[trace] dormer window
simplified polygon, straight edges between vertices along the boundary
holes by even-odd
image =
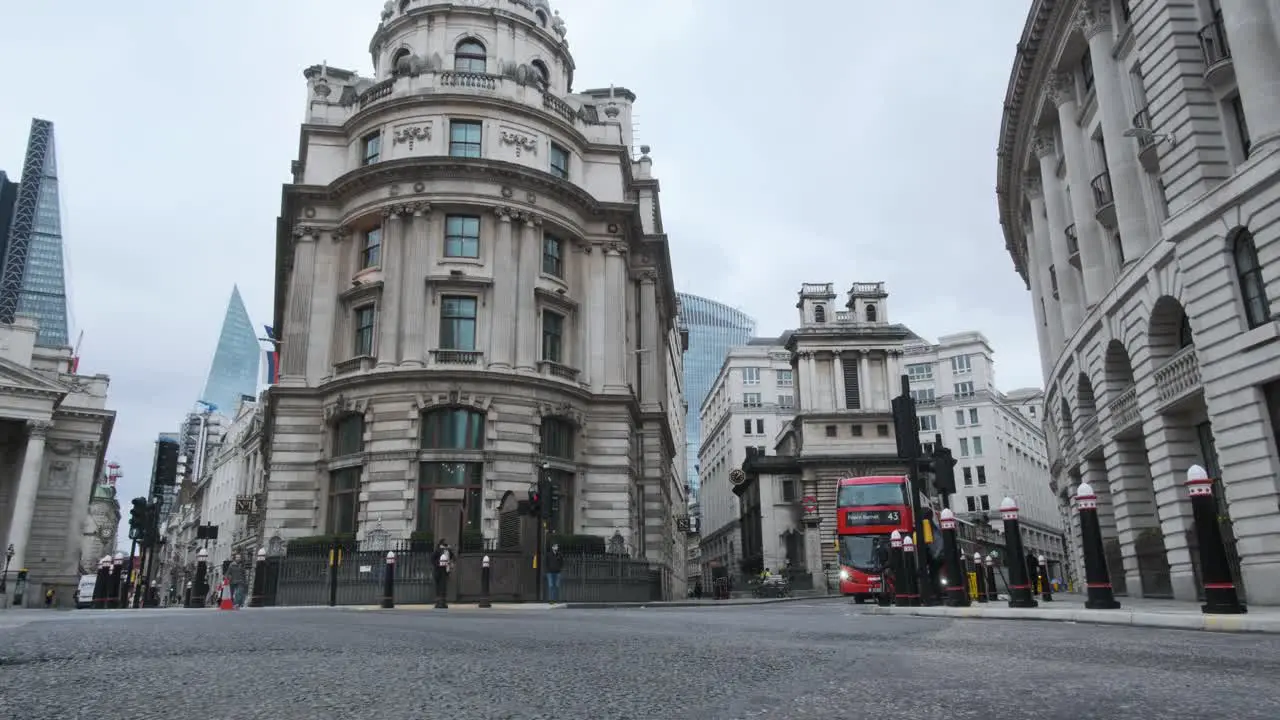
[[[813,313],[815,323],[826,323],[826,318],[825,307],[822,305],[815,305]]]
[[[877,307],[873,304],[867,304],[865,310],[865,317],[867,322],[877,322]]]
[[[455,48],[454,59],[454,72],[484,74],[487,69],[487,58],[485,46],[473,39],[462,40]]]
[[[546,28],[548,23],[548,19],[546,15],[543,11],[539,10],[535,12],[535,13],[540,25],[544,28]]]

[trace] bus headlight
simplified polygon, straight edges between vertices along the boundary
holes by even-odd
[[[940,578],[942,587],[946,587],[947,585],[947,578],[944,576]]]
[[[847,581],[850,577],[850,573],[845,569],[841,569],[839,574],[841,581]]]

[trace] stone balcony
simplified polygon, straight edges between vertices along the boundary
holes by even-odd
[[[400,100],[436,96],[466,96],[495,99],[541,111],[573,126],[590,142],[614,145],[622,145],[621,124],[615,120],[620,114],[617,104],[607,100],[598,104],[588,103],[572,97],[563,99],[539,88],[527,78],[522,82],[505,74],[472,73],[441,70],[399,75],[370,85],[357,94],[350,89],[338,95],[321,79],[313,79],[311,104],[308,116],[308,123],[335,126],[344,124],[357,115],[377,106]]]
[[[1201,389],[1201,374],[1194,346],[1189,346],[1180,350],[1154,372],[1155,385],[1158,391],[1160,409],[1164,411],[1193,395]]]
[[[1131,386],[1108,403],[1109,422],[1112,436],[1118,434],[1128,429],[1135,424],[1140,423],[1141,419],[1138,410],[1136,392],[1136,386]]]
[[[432,366],[468,366],[482,368],[483,352],[479,351],[465,350],[437,349],[430,351]]]
[[[1101,437],[1099,429],[1099,422],[1096,414],[1086,418],[1081,422],[1079,430],[1079,443],[1078,447],[1083,455],[1087,455],[1096,449],[1101,445]]]

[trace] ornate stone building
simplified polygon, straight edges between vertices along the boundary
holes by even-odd
[[[326,534],[363,534],[377,525],[400,537],[441,533],[432,495],[462,490],[462,533],[495,538],[540,471],[551,474],[562,496],[557,532],[624,537],[634,553],[660,561],[682,578],[686,551],[673,528],[686,506],[682,440],[681,341],[667,242],[648,147],[633,148],[631,117],[634,94],[622,88],[572,92],[574,66],[563,21],[541,0],[488,0],[466,3],[409,0],[387,4],[372,40],[373,77],[321,65],[308,68],[306,114],[292,183],[285,186],[278,238],[276,330],[281,341],[281,378],[267,398],[267,537],[286,539]]]
[[[1280,292],[1280,230],[1274,211],[1280,192],[1280,98],[1274,87],[1280,60],[1280,17],[1276,4],[1251,0],[1034,0],[1020,41],[1006,96],[998,156],[998,205],[1007,247],[1032,296],[1046,386],[1045,414],[1054,487],[1066,505],[1083,480],[1096,491],[1111,577],[1118,593],[1192,600],[1201,592],[1195,528],[1185,487],[1186,471],[1193,463],[1206,467],[1215,479],[1220,521],[1233,573],[1242,592],[1255,604],[1280,604],[1280,449],[1280,328],[1269,300]]]
[[[120,476],[119,465],[109,462],[107,472],[95,482],[89,504],[89,509],[83,530],[79,568],[81,573],[92,572],[101,558],[116,551],[121,508],[117,496],[118,480]]]
[[[83,534],[95,482],[103,472],[103,455],[111,434],[115,413],[105,408],[109,381],[105,375],[83,376],[73,373],[71,348],[36,347],[37,322],[19,316],[12,325],[0,325],[0,535],[13,550],[6,585],[7,603],[14,599],[18,571],[28,571],[23,605],[41,606],[46,589],[55,589],[58,607],[74,607],[73,597],[79,578]]]

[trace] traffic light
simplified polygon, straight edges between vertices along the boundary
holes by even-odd
[[[148,511],[146,498],[136,497],[131,501],[131,506],[129,521],[129,531],[128,535],[131,540],[139,540],[142,538],[146,525]]]
[[[159,504],[156,502],[151,502],[146,507],[146,522],[144,530],[142,534],[145,539],[145,544],[150,547],[154,547],[159,542]]]
[[[538,485],[530,485],[528,492],[528,511],[531,516],[538,517],[541,515],[541,502],[540,489]]]
[[[177,442],[166,438],[157,441],[154,475],[154,486],[172,486],[176,484],[180,450]]]
[[[553,512],[553,503],[555,503],[554,492],[554,486],[549,478],[544,477],[539,480],[539,505],[540,517],[544,520],[550,520]]]
[[[919,428],[914,399],[907,395],[894,397],[891,404],[898,458],[905,460],[912,460],[920,457]]]
[[[934,477],[933,484],[938,493],[945,495],[950,495],[956,493],[956,480],[954,470],[957,462],[949,448],[935,446],[932,461]]]

